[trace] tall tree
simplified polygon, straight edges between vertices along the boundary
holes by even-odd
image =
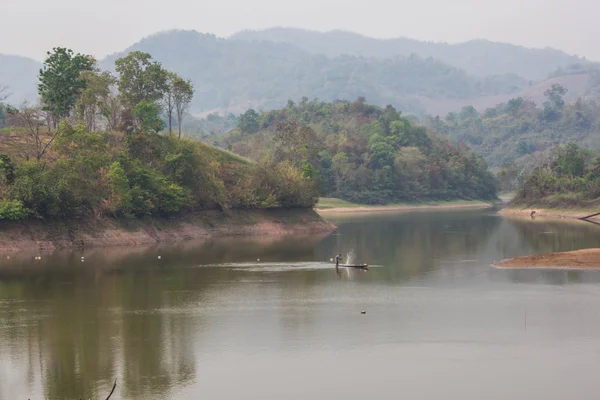
[[[185,80],[181,78],[177,77],[172,83],[173,99],[177,115],[178,130],[179,138],[181,138],[182,126],[183,119],[187,110],[188,110],[192,99],[194,94],[194,89],[192,84],[190,80]]]
[[[82,71],[81,78],[86,82],[86,87],[82,90],[76,106],[79,120],[85,124],[90,131],[96,131],[97,117],[107,114],[102,111],[107,109],[111,94],[111,87],[116,83],[116,79],[107,71],[102,72],[92,71]]]
[[[40,71],[38,89],[43,105],[43,109],[49,112],[53,118],[54,128],[57,124],[57,121],[61,118],[67,117],[71,111],[75,106],[80,90],[85,89],[85,81],[82,77],[82,71],[92,71],[95,67],[95,60],[88,55],[75,54],[72,50],[58,47],[47,53],[47,57]]]
[[[174,73],[168,72],[167,79],[167,88],[163,96],[162,101],[163,107],[167,118],[167,122],[168,132],[171,133],[172,131],[172,127],[173,113],[175,108],[174,99],[174,95],[173,84],[176,78],[180,78]]]
[[[162,98],[167,89],[168,72],[162,68],[161,64],[153,60],[150,54],[138,51],[135,51],[122,58],[117,59],[115,63],[117,73],[119,74],[118,85],[119,95],[125,106],[133,109],[139,102],[157,102]]]

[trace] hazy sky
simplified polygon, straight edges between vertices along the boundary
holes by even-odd
[[[99,58],[111,53],[122,50],[147,35],[167,29],[193,29],[223,37],[244,29],[259,29],[277,26],[298,27],[322,31],[337,29],[351,30],[369,36],[383,38],[403,36],[424,40],[458,42],[479,38],[483,38],[534,47],[556,47],[573,54],[600,60],[600,47],[595,43],[600,35],[600,25],[597,21],[600,10],[600,1],[596,0],[323,0],[130,0],[26,0],[0,0],[0,53],[17,54],[42,59],[46,51],[56,46],[69,47],[78,52],[92,54]]]

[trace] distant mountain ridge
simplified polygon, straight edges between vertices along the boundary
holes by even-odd
[[[537,49],[479,39],[457,44],[426,42],[407,38],[377,39],[346,31],[315,32],[301,29],[277,27],[265,30],[255,31],[246,30],[232,35],[231,39],[250,41],[269,41],[281,43],[289,43],[312,53],[333,56],[345,54],[368,57],[386,58],[416,54],[424,58],[431,57],[480,77],[513,73],[530,80],[544,79],[557,68],[579,63],[586,62],[586,60],[553,48]]]
[[[325,34],[295,29],[275,28],[259,32],[244,31],[224,40],[214,35],[182,30],[162,32],[145,38],[121,52],[107,57],[99,62],[100,68],[114,70],[114,60],[135,49],[147,52],[169,69],[192,81],[197,91],[191,109],[192,114],[204,115],[210,112],[241,113],[249,108],[264,109],[281,108],[289,100],[298,101],[304,97],[331,100],[353,100],[362,96],[370,102],[381,106],[391,104],[405,112],[443,114],[469,104],[477,108],[493,106],[497,100],[504,101],[522,93],[538,91],[535,83],[525,77],[541,76],[545,78],[557,71],[567,71],[573,62],[587,65],[586,61],[554,49],[533,49],[484,41],[473,41],[458,45],[421,42],[410,39],[373,39],[347,32],[336,31]],[[0,84],[8,85],[13,95],[8,101],[16,104],[24,99],[35,101],[39,63],[22,57],[0,56]],[[569,92],[575,97],[584,91],[580,78]],[[586,73],[583,67],[575,70],[582,74]]]

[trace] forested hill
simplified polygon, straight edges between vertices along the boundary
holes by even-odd
[[[288,99],[300,100],[303,96],[330,101],[339,99],[352,100],[363,95],[376,105],[392,104],[406,112],[421,114],[426,112],[420,102],[419,97],[442,99],[468,99],[479,96],[511,93],[525,86],[526,82],[517,76],[476,78],[459,69],[430,58],[426,59],[415,55],[376,59],[345,55],[334,57],[312,54],[291,44],[268,42],[250,42],[222,39],[192,31],[172,31],[151,36],[128,48],[126,52],[138,50],[150,53],[167,68],[190,78],[199,92],[192,106],[194,112],[215,110],[240,113],[250,108],[274,109],[284,106]],[[110,57],[102,62],[103,68],[110,68],[114,59],[123,55],[119,54]]]
[[[493,75],[516,74],[528,80],[538,80],[547,78],[557,68],[583,62],[584,60],[559,50],[549,48],[535,49],[503,43],[498,43],[485,40],[474,40],[458,44],[426,42],[406,38],[384,39],[376,39],[345,31],[333,31],[324,33],[292,28],[273,28],[260,31],[244,31],[232,36],[233,39],[249,41],[267,41],[279,43],[289,43],[315,54],[322,54],[333,57],[345,54],[365,57],[388,58],[396,56],[408,56],[415,54],[424,58],[431,57],[472,74],[481,77]]]
[[[276,162],[289,162],[320,183],[321,194],[360,203],[373,204],[407,201],[467,199],[496,199],[495,179],[487,170],[486,163],[464,145],[454,145],[445,139],[412,122],[392,107],[382,108],[370,105],[360,99],[354,102],[339,101],[331,103],[304,100],[300,105],[289,102],[285,109],[260,113],[250,110],[240,117],[237,128],[221,139],[220,145],[238,154],[257,160],[270,160]]]
[[[580,99],[572,103],[568,103],[563,99],[567,95],[565,87],[554,85],[546,91],[543,103],[538,105],[528,99],[517,97],[480,113],[472,107],[465,107],[461,112],[448,114],[445,118],[425,118],[424,123],[431,128],[450,138],[455,142],[464,142],[484,157],[491,167],[508,167],[519,170],[523,167],[530,166],[545,152],[559,145],[573,142],[584,148],[600,150],[600,106],[596,101]],[[596,75],[589,79],[600,81],[600,76]]]
[[[523,90],[535,89],[536,83],[524,77],[544,77],[552,71],[561,75],[570,74],[574,71],[566,65],[577,60],[558,51],[530,50],[513,46],[479,42],[453,46],[421,43],[426,48],[443,49],[439,51],[381,51],[379,55],[350,49],[346,55],[334,53],[318,54],[319,47],[271,41],[242,40],[243,35],[237,35],[232,39],[222,39],[193,31],[168,31],[148,37],[133,45],[124,52],[109,57],[99,62],[103,69],[114,70],[114,60],[135,49],[150,53],[168,69],[190,79],[198,91],[189,112],[196,114],[214,112],[239,114],[250,108],[275,109],[285,106],[288,99],[299,101],[302,97],[317,98],[326,101],[341,100],[353,100],[362,95],[378,106],[390,104],[406,113],[423,114],[445,114],[469,104],[481,109],[516,96],[523,95]],[[8,101],[18,105],[24,98],[35,104],[36,82],[39,64],[29,59],[27,68],[22,67],[22,59],[10,57],[0,60],[0,85],[7,85],[13,94]],[[344,33],[347,43],[356,43],[357,47],[368,49],[372,40]],[[571,93],[586,91],[585,79],[581,85],[566,83]],[[530,54],[551,54],[547,57],[526,56]],[[379,41],[374,41],[372,48],[377,50]],[[465,45],[470,51],[463,51]],[[580,74],[586,73],[578,68]]]
[[[41,104],[0,107],[0,220],[45,219],[78,219],[89,220],[103,216],[126,219],[169,216],[206,209],[311,208],[317,200],[316,182],[288,163],[261,162],[255,163],[199,142],[183,138],[172,131],[172,120],[181,121],[194,95],[194,89],[189,81],[166,70],[148,54],[139,52],[129,54],[118,60],[116,75],[100,70],[92,57],[63,48],[55,48],[47,57],[39,74],[39,93]]]

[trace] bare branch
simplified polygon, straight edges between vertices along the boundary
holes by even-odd
[[[117,380],[115,379],[112,389],[110,393],[106,399],[104,400],[109,400],[112,395],[114,392],[116,388],[117,384]]]

